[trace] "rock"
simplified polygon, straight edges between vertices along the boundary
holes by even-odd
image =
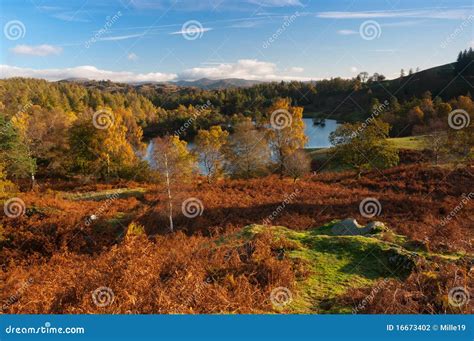
[[[384,223],[379,221],[375,221],[368,223],[366,226],[366,228],[370,228],[371,229],[371,233],[377,233],[385,231],[389,230],[388,229]]]
[[[368,223],[365,227],[359,224],[356,220],[351,218],[348,218],[335,224],[332,228],[332,233],[336,235],[362,235],[373,234],[388,230],[384,223],[379,221],[375,221]]]
[[[349,218],[335,224],[332,228],[332,233],[336,235],[363,235],[367,234],[371,232],[372,228],[366,227],[364,227],[358,224],[358,223],[355,219]]]

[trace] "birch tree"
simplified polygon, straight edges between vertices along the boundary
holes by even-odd
[[[167,136],[162,138],[156,138],[154,141],[155,148],[154,149],[153,157],[155,164],[155,168],[165,186],[166,190],[168,205],[169,228],[172,233],[174,231],[173,214],[173,202],[175,190],[178,185],[189,180],[196,170],[196,157],[188,151],[186,142],[180,140],[178,136]]]

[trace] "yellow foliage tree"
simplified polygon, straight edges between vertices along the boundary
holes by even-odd
[[[304,130],[303,111],[303,107],[296,107],[291,105],[290,99],[286,99],[278,98],[268,110],[268,114],[270,121],[270,142],[278,167],[280,175],[283,177],[285,165],[285,159],[289,156],[293,154],[296,150],[304,148],[304,147],[308,140],[305,134]]]
[[[208,130],[199,130],[195,141],[201,164],[204,166],[208,182],[210,183],[222,174],[223,170],[224,161],[223,148],[227,141],[229,133],[218,126],[213,126]]]
[[[169,227],[171,232],[174,232],[173,213],[173,195],[175,187],[180,184],[189,180],[196,170],[196,159],[194,155],[189,152],[186,141],[181,141],[178,136],[168,136],[161,138],[156,138],[154,141],[154,149],[153,158],[156,170],[165,183],[168,199],[168,205]]]

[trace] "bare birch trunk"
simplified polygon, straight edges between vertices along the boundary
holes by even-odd
[[[168,195],[169,213],[170,231],[172,232],[174,231],[174,227],[172,213],[173,208],[172,203],[172,198],[170,184],[170,180],[167,155],[166,152],[164,155],[165,159],[166,177],[167,191]]]

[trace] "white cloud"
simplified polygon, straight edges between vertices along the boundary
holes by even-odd
[[[244,0],[246,1],[238,0],[188,0],[184,1],[179,1],[179,10],[193,10],[195,11],[207,9],[242,9],[242,6],[274,7],[303,6],[300,0]],[[143,9],[166,9],[171,8],[176,5],[177,1],[175,0],[134,0],[129,3],[136,8]]]
[[[304,71],[304,68],[300,67],[291,67],[290,70],[290,72],[300,73]]]
[[[53,14],[52,16],[57,19],[68,22],[80,22],[84,23],[86,22],[90,22],[90,20],[89,19],[84,17],[88,13],[84,11],[76,11],[74,12],[65,12]]]
[[[0,65],[0,78],[23,77],[40,78],[53,81],[70,78],[85,78],[93,80],[109,80],[117,82],[163,82],[181,80],[194,80],[202,78],[220,79],[227,78],[239,78],[251,80],[275,81],[286,80],[300,80],[304,81],[318,78],[304,77],[300,75],[297,76],[291,73],[300,73],[304,71],[301,67],[293,67],[283,71],[279,71],[276,64],[252,59],[243,59],[233,63],[222,63],[203,67],[199,67],[187,69],[179,74],[154,72],[148,73],[136,73],[125,71],[112,71],[99,69],[93,66],[79,66],[70,68],[58,69],[38,69],[24,68],[6,65]]]
[[[258,6],[267,7],[277,7],[296,6],[303,6],[301,2],[298,0],[247,0],[247,2],[258,5]]]
[[[440,19],[465,19],[472,15],[472,7],[465,7],[467,8],[457,9],[440,8],[430,9],[408,10],[397,10],[375,11],[364,11],[344,12],[330,11],[317,13],[316,17],[335,19],[356,19],[391,18],[417,18]]]
[[[130,53],[127,55],[127,59],[130,60],[134,61],[138,60],[138,56],[134,53]]]
[[[104,41],[115,41],[124,40],[137,37],[140,37],[144,35],[144,33],[139,33],[141,34],[134,34],[118,36],[107,36],[98,38],[97,40]]]
[[[278,73],[276,64],[268,62],[260,61],[253,59],[243,59],[238,61],[235,63],[222,63],[214,66],[204,67],[198,67],[185,70],[179,75],[179,79],[192,80],[203,78],[221,79],[222,78],[241,78],[251,80],[310,80],[311,78]],[[300,71],[293,70],[293,72],[301,72],[300,68],[296,69]]]
[[[358,34],[358,32],[353,30],[350,30],[345,29],[337,31],[338,34],[343,35],[351,35]]]
[[[350,70],[352,73],[356,73],[358,70],[358,68],[354,66],[353,65],[350,69]]]
[[[179,34],[184,35],[192,35],[198,33],[202,33],[213,30],[211,29],[213,28],[197,27],[192,27],[188,28],[182,29],[179,31],[169,33],[173,35]]]
[[[58,55],[62,52],[62,48],[60,47],[44,44],[42,45],[35,46],[25,45],[18,45],[13,48],[9,50],[16,54],[17,54],[37,56]]]
[[[109,80],[117,82],[150,82],[154,81],[159,82],[170,81],[176,79],[177,75],[157,72],[155,73],[136,73],[124,71],[116,71],[102,70],[92,66],[83,66],[61,69],[39,69],[23,68],[6,65],[0,65],[0,78],[23,77],[41,78],[53,81],[70,78],[85,78],[93,80]]]

